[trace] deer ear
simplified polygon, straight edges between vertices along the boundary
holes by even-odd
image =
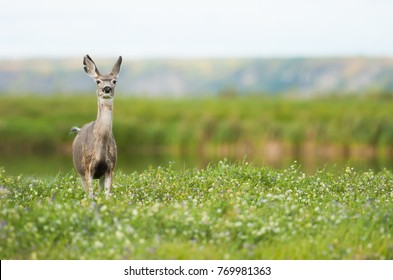
[[[86,55],[83,60],[84,68],[85,72],[91,77],[95,79],[97,79],[100,74],[97,67],[96,66],[94,62],[89,55]]]
[[[120,67],[122,62],[122,58],[120,55],[117,61],[113,67],[111,72],[110,75],[117,77],[120,70]]]

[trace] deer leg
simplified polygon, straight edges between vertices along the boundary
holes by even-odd
[[[87,184],[86,180],[84,176],[80,175],[81,182],[83,187],[86,192],[89,192],[89,188]]]
[[[106,194],[107,198],[109,196],[112,190],[112,172],[107,172],[105,175],[105,181],[104,185],[105,183]]]
[[[93,200],[94,196],[93,181],[93,178],[90,172],[88,171],[86,172],[85,173],[84,181],[85,183],[85,187],[86,191]]]
[[[104,190],[105,182],[105,176],[102,176],[99,180],[99,190],[102,191]]]

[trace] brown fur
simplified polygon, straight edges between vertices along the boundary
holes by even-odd
[[[101,75],[92,59],[87,54],[84,58],[85,72],[97,82],[98,112],[97,119],[90,123],[86,124],[80,129],[75,128],[73,131],[79,131],[73,142],[72,148],[73,154],[73,164],[80,176],[83,184],[87,192],[93,197],[94,192],[92,183],[93,179],[99,179],[99,185],[101,189],[106,188],[107,195],[111,194],[112,184],[112,174],[116,164],[117,154],[117,149],[112,129],[113,100],[116,81],[117,76],[120,70],[122,58],[120,57],[114,66],[111,73],[107,75]]]

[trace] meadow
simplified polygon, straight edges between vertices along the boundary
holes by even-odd
[[[3,169],[0,173],[0,259],[7,259],[393,259],[393,174],[389,170],[360,172],[350,167],[331,173],[321,169],[313,175],[305,175],[296,164],[282,170],[254,166],[246,162],[234,163],[222,161],[202,169],[175,170],[171,165],[128,174],[116,171],[113,195],[106,199],[103,193],[98,193],[95,200],[91,200],[82,189],[74,173],[61,174],[51,179],[23,176],[9,176]]]
[[[75,171],[57,172],[55,176],[15,175],[0,167],[0,259],[393,259],[393,172],[388,168],[361,170],[349,164],[345,167],[321,168],[305,173],[302,165],[297,163],[284,168],[277,168],[258,162],[258,158],[291,156],[296,157],[347,159],[372,157],[392,158],[393,126],[391,95],[334,96],[304,99],[259,96],[175,99],[145,99],[120,96],[115,98],[114,127],[120,162],[137,160],[137,155],[148,154],[198,155],[207,161],[201,166],[187,166],[182,168],[171,162],[136,171],[116,169],[113,194],[108,200],[99,192],[93,201],[84,192]],[[81,96],[0,96],[0,152],[3,158],[22,157],[26,163],[33,156],[69,155],[73,136],[68,133],[70,127],[94,120],[97,112],[95,96],[82,94]],[[208,159],[212,155],[219,159],[212,162]],[[36,168],[46,169],[44,163]]]

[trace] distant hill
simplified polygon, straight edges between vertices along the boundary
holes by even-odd
[[[242,94],[249,93],[259,93],[274,94],[286,92],[291,92],[307,95],[317,93],[340,92],[363,92],[371,90],[393,91],[393,58],[310,58],[276,59],[162,59],[133,60],[124,57],[118,85],[117,92],[123,94],[158,96],[166,95],[179,96],[214,94],[230,91]],[[94,89],[94,85],[89,77],[83,72],[82,59],[49,60],[39,59],[0,61],[0,94],[10,93],[65,94],[84,92],[90,92]],[[102,72],[109,72],[117,57],[111,60],[101,59],[96,60],[98,66]]]

